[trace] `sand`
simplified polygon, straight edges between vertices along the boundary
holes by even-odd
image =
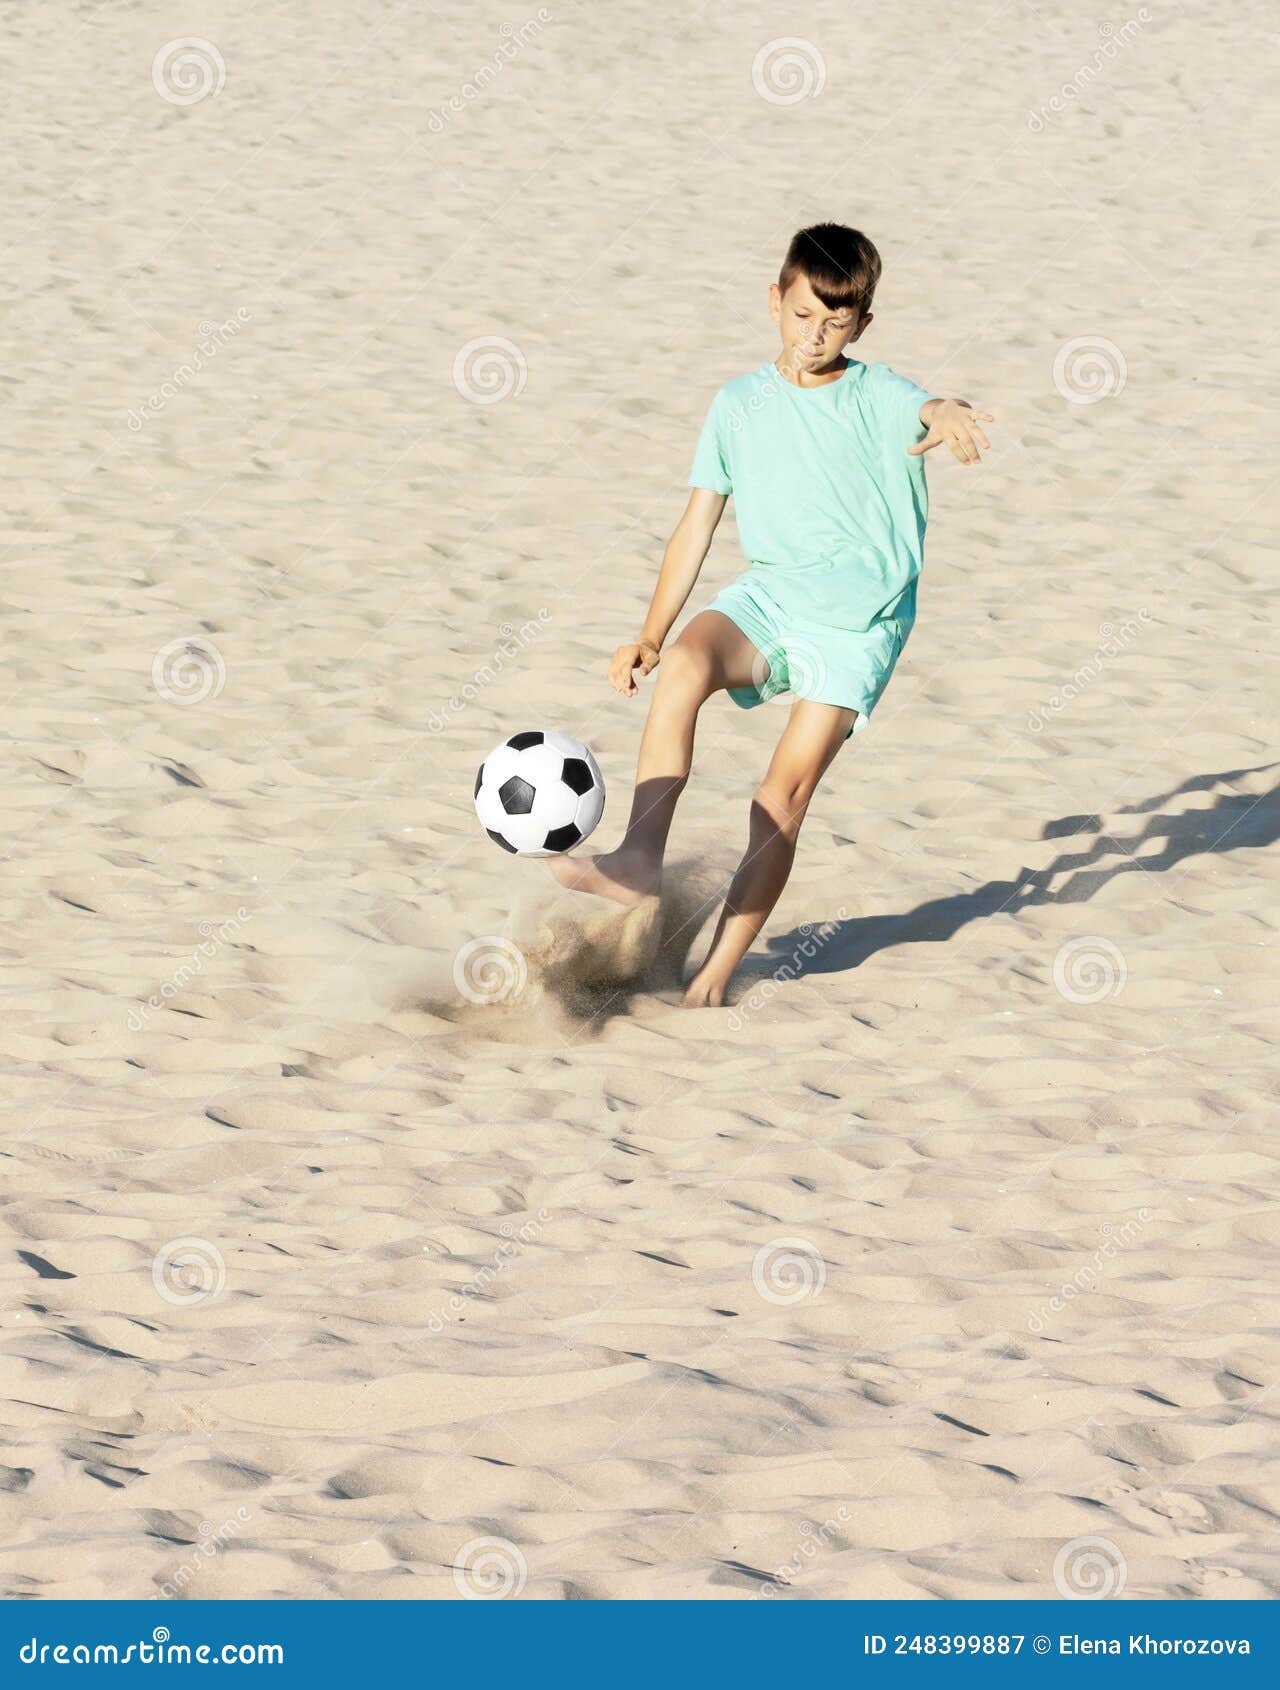
[[[919,1597],[1090,1595],[1257,1598],[1277,1594],[1274,1523],[1277,949],[1273,440],[1274,125],[1263,7],[1159,8],[1099,26],[1072,6],[769,9],[342,5],[201,8],[195,65],[171,67],[176,13],[55,3],[6,16],[19,147],[7,186],[5,631],[4,1216],[0,1590],[12,1597]],[[887,266],[863,353],[997,414],[983,468],[931,462],[933,512],[919,623],[869,732],[843,750],[810,809],[792,882],[722,1011],[679,1008],[786,707],[707,706],[662,908],[613,914],[493,849],[470,809],[475,766],[517,728],[553,725],[591,744],[610,786],[601,844],[618,838],[645,707],[608,689],[606,656],[640,622],[711,392],[777,350],[764,295],[793,229],[829,217],[867,228]],[[690,611],[741,568],[730,506]]]

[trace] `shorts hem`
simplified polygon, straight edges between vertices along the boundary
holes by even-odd
[[[739,602],[732,586],[719,593],[706,607],[726,616],[753,645],[770,668],[770,674],[760,686],[752,685],[725,689],[736,706],[742,709],[752,709],[788,691],[795,697],[856,712],[855,721],[846,734],[845,739],[866,731],[873,711],[891,678],[911,628],[897,619],[885,619],[896,624],[897,635],[891,656],[879,684],[869,696],[863,695],[856,701],[828,696],[818,696],[796,691],[786,668],[785,641],[778,641],[769,632],[765,623]],[[782,656],[785,680],[776,681],[777,667],[770,653],[771,649]]]
[[[836,708],[852,710],[856,712],[856,719],[845,735],[846,740],[855,734],[865,732],[869,726],[874,703],[860,702],[856,703],[828,698],[815,698],[805,694],[794,694],[795,697],[802,697],[810,702],[826,704]]]

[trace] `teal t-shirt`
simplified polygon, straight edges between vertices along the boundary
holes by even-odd
[[[755,578],[783,608],[838,628],[865,630],[884,617],[893,617],[909,627],[915,612],[915,581],[921,569],[928,500],[923,456],[909,456],[906,449],[927,434],[917,414],[931,394],[883,365],[851,361],[838,381],[806,389],[785,380],[771,361],[726,383],[711,400],[687,484],[733,495],[741,545]]]

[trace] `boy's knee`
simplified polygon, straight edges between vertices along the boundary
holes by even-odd
[[[753,796],[753,805],[777,831],[793,834],[798,833],[813,791],[807,782],[785,783],[767,780],[757,787]]]
[[[714,664],[711,655],[694,645],[678,640],[664,656],[658,670],[659,685],[665,682],[667,691],[675,690],[703,697],[715,689]]]

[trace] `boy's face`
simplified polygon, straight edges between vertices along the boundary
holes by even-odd
[[[807,278],[801,273],[783,295],[776,282],[770,287],[770,313],[773,320],[779,323],[785,360],[796,368],[819,371],[839,357],[846,347],[858,339],[872,319],[870,313],[859,318],[853,307],[828,308],[814,292]]]

